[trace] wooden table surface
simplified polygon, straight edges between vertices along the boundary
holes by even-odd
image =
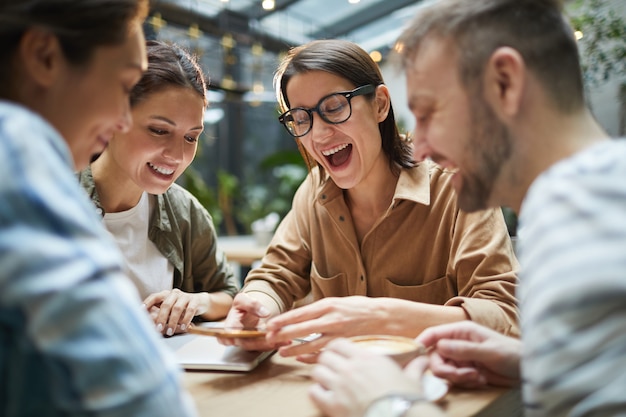
[[[308,388],[311,384],[309,373],[312,365],[303,364],[292,358],[284,358],[275,354],[249,373],[206,371],[186,371],[183,378],[184,385],[193,397],[201,417],[322,417],[321,413],[316,409],[308,397]],[[522,415],[519,389],[490,388],[482,390],[470,390],[452,389],[440,404],[448,416],[455,417],[478,416],[485,417],[513,417]]]

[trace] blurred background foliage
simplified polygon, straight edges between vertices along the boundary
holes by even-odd
[[[208,186],[198,171],[192,165],[187,169],[180,181],[183,186],[190,191],[211,214],[216,227],[222,234],[233,235],[251,233],[250,226],[252,222],[273,212],[277,213],[281,219],[285,216],[291,207],[292,200],[296,190],[305,178],[308,172],[305,162],[298,151],[282,150],[271,154],[262,160],[257,167],[260,173],[268,171],[275,180],[272,184],[254,183],[247,185],[242,184],[236,176],[223,170],[217,170],[217,189]]]
[[[602,84],[615,77],[619,77],[619,81],[622,88],[626,83],[626,22],[612,6],[613,3],[606,0],[578,0],[569,3],[567,9],[574,29],[580,37],[578,41],[580,47],[584,81],[588,87],[594,87]]]

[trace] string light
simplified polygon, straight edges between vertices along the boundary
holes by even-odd
[[[221,44],[225,49],[231,49],[235,47],[236,46],[236,42],[233,37],[230,33],[227,33],[222,37]]]
[[[371,52],[369,54],[373,61],[377,63],[382,61],[382,55],[380,51],[375,50]]]
[[[265,90],[263,83],[260,81],[254,81],[252,89],[253,93],[258,94],[263,93]]]
[[[262,56],[264,51],[263,46],[259,43],[254,43],[252,46],[251,51],[254,56]]]
[[[151,18],[150,16],[149,22],[153,27],[155,31],[156,32],[157,32],[166,25],[166,21],[162,19],[162,18],[161,14],[157,12]]]
[[[191,25],[188,30],[188,34],[191,39],[197,40],[201,37],[202,33],[203,32],[199,30],[199,28],[198,24],[195,23]]]
[[[225,74],[222,78],[221,82],[221,86],[225,89],[229,90],[233,90],[237,87],[237,83],[235,82],[230,74]]]
[[[581,31],[575,31],[574,33],[576,40],[579,40],[583,38],[583,32]]]

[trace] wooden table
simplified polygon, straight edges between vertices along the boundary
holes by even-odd
[[[260,244],[254,236],[250,235],[241,235],[237,236],[218,236],[218,246],[225,254],[228,260],[249,268],[253,262],[261,259],[264,255],[267,248],[267,244]]]
[[[322,417],[321,413],[316,409],[308,397],[308,388],[311,384],[309,373],[312,365],[303,364],[292,358],[284,358],[275,354],[249,373],[235,373],[196,371],[186,371],[183,378],[184,385],[194,398],[200,417],[213,417],[218,416],[233,417]],[[483,390],[468,390],[452,389],[441,403],[448,416],[455,417],[477,416],[486,417],[513,417],[522,415],[519,389],[490,388]]]

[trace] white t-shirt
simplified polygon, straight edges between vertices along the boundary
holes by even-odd
[[[124,212],[106,213],[103,219],[105,225],[109,232],[113,235],[125,257],[128,275],[137,288],[142,300],[152,293],[173,289],[173,265],[160,252],[154,243],[148,239],[148,229],[150,214],[155,204],[154,197],[144,192],[136,206]]]

